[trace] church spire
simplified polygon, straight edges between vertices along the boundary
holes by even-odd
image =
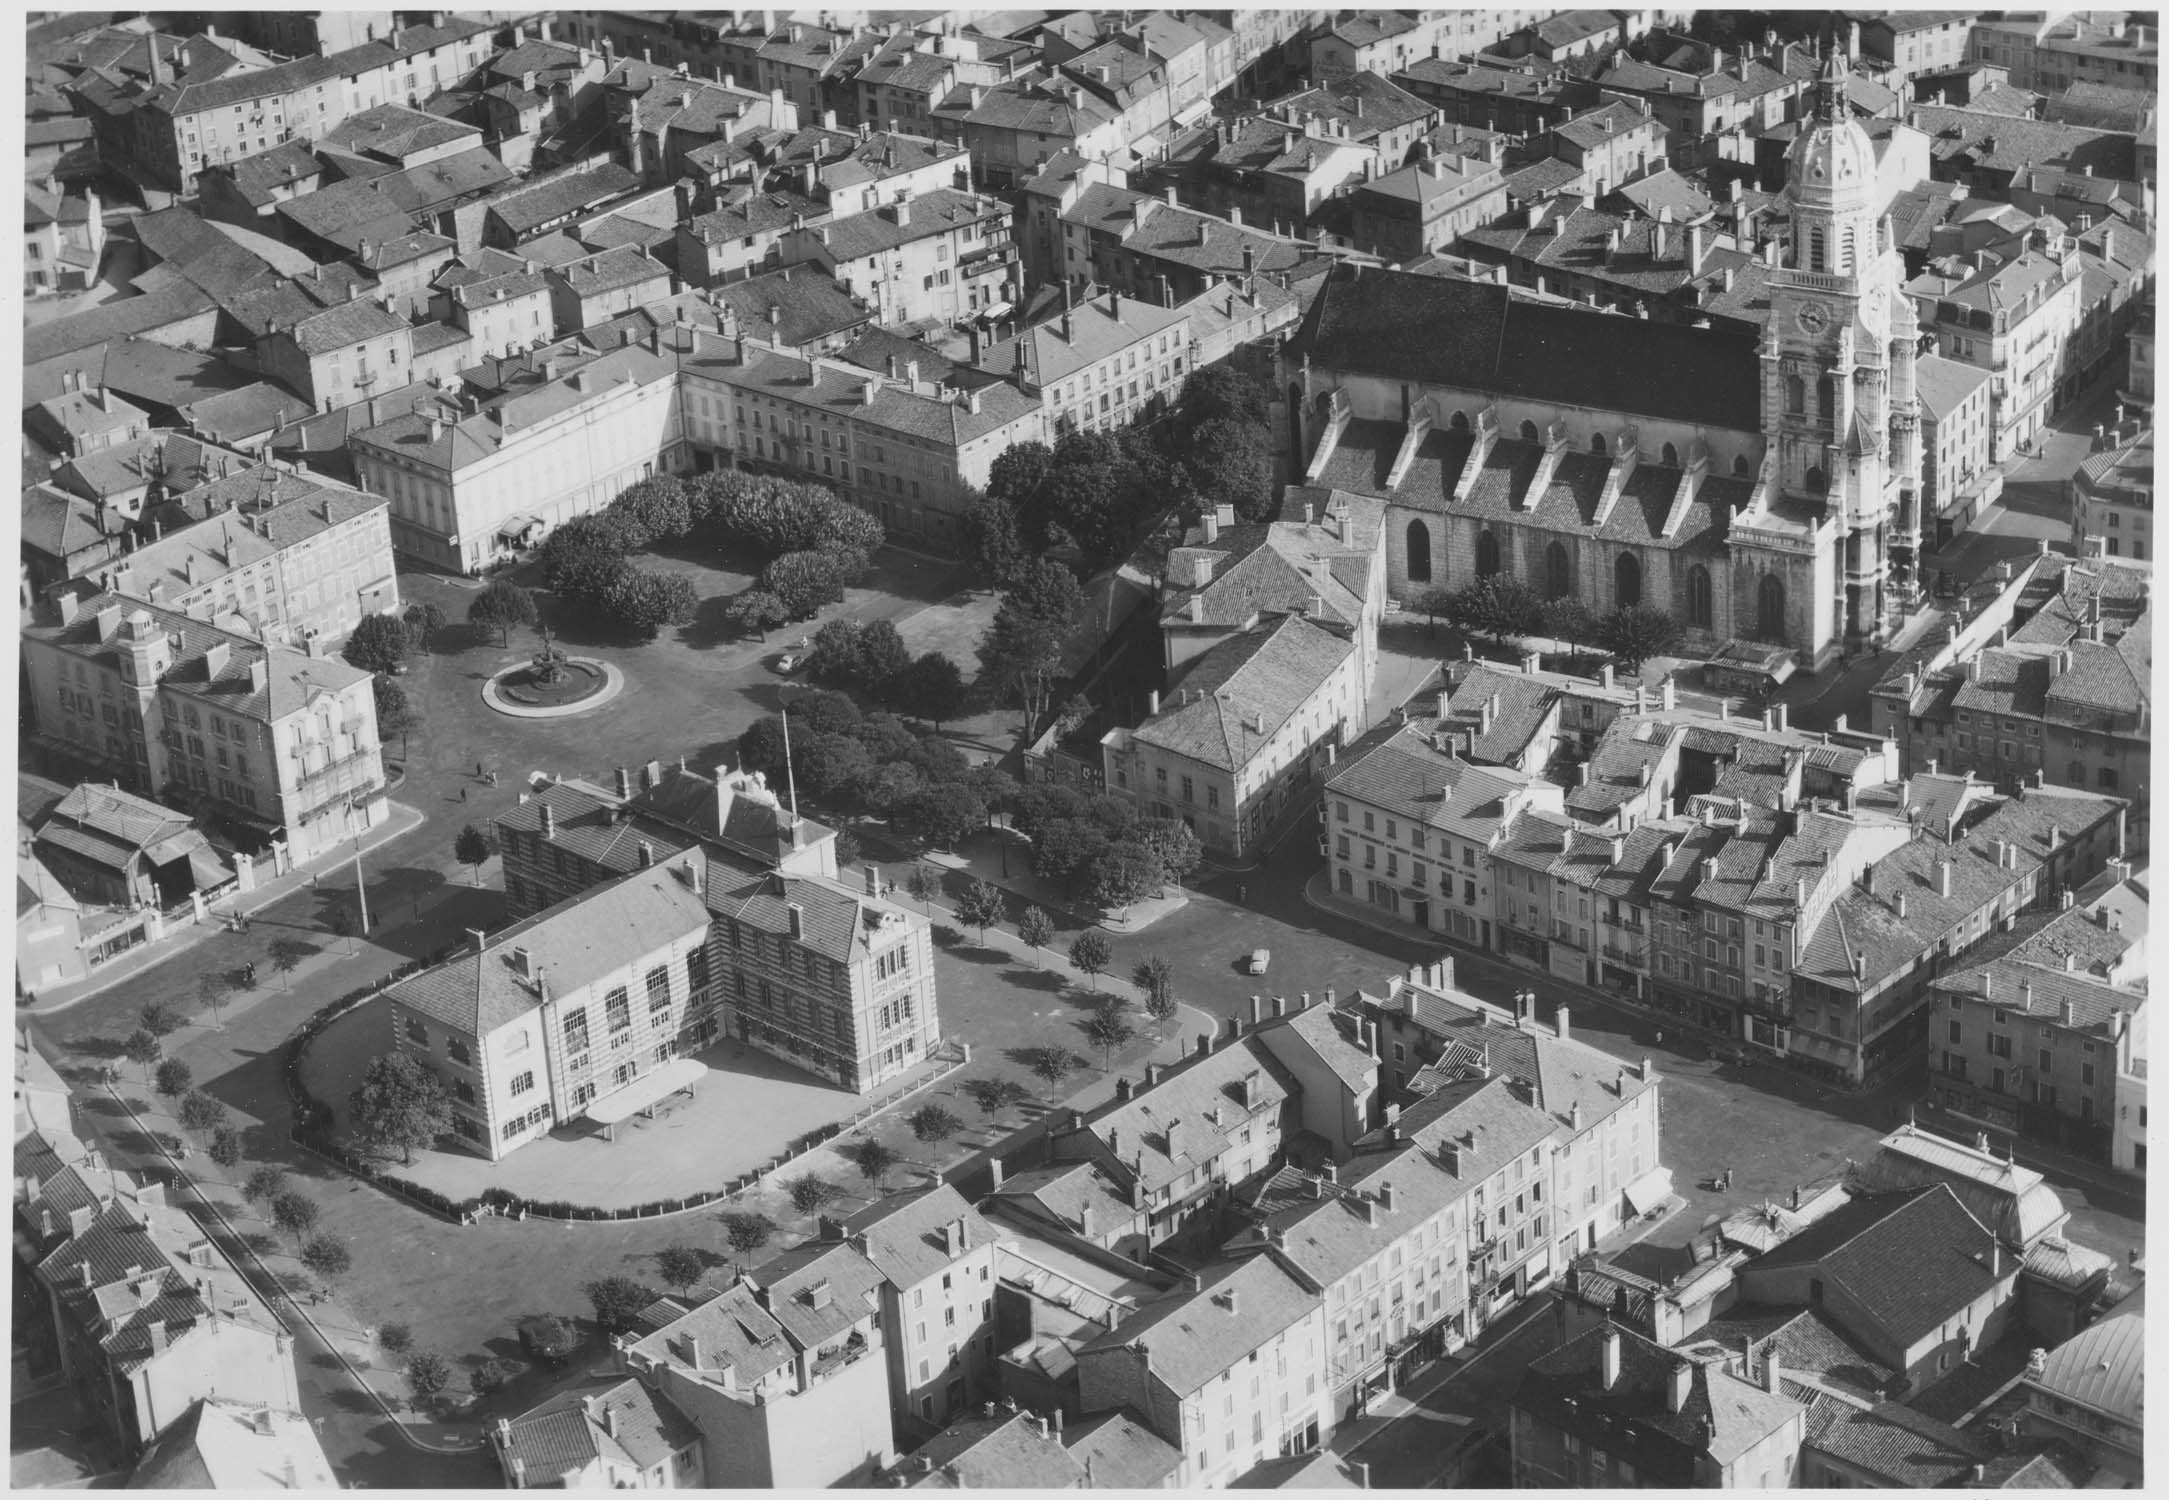
[[[1816,114],[1823,121],[1835,122],[1844,117],[1845,88],[1848,61],[1837,39],[1834,16],[1825,28],[1824,63],[1816,89]]]

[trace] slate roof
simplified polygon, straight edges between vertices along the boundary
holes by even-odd
[[[709,909],[683,876],[688,863],[701,857],[689,854],[657,860],[657,864],[595,887],[489,936],[482,951],[465,953],[392,986],[388,993],[393,1000],[460,1032],[483,1040],[543,1002],[536,986],[519,975],[514,954],[522,949],[545,974],[552,994],[569,994],[624,965],[708,927]]]
[[[1171,686],[1160,713],[1132,731],[1137,741],[1220,769],[1237,770],[1263,751],[1272,736],[1325,686],[1332,674],[1356,649],[1354,642],[1298,616],[1283,616],[1274,622],[1221,642],[1192,662]]]
[[[1340,267],[1330,273],[1297,334],[1297,346],[1319,365],[1424,383],[1475,388],[1512,396],[1688,421],[1744,432],[1759,431],[1759,369],[1753,341],[1723,332],[1518,301],[1501,285],[1445,280],[1394,271]]]

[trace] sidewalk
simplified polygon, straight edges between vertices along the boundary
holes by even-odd
[[[350,844],[307,865],[300,865],[233,900],[230,912],[213,913],[183,931],[157,943],[146,945],[114,960],[73,986],[57,987],[25,1005],[26,1012],[42,1017],[62,1013],[226,931],[227,915],[257,915],[312,884],[321,875],[337,871],[353,861],[356,852]],[[363,839],[360,850],[365,855],[419,829],[426,820],[421,811],[395,801],[385,822]]]

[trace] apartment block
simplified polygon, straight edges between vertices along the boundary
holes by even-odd
[[[2073,543],[2079,557],[2128,558],[2135,562],[2151,562],[2157,541],[2151,525],[2154,445],[2151,424],[2143,419],[2119,420],[2115,434],[2099,432],[2094,449],[2067,483],[2067,496],[2071,507]]]
[[[1948,275],[1933,270],[1907,283],[1906,291],[1918,308],[1922,326],[1932,330],[1939,355],[1990,371],[1990,457],[2000,465],[2039,439],[2060,398],[2065,369],[2065,344],[2081,324],[2083,287],[2077,243],[2067,235],[2000,262],[1981,252],[1965,275]]]
[[[139,795],[216,809],[231,827],[301,863],[328,853],[382,822],[388,812],[370,675],[335,659],[308,656],[200,621],[180,611],[107,592],[83,599],[62,595],[54,612],[23,631],[27,756],[74,778],[112,779]]]
[[[999,200],[950,187],[903,193],[883,206],[790,230],[781,239],[781,257],[786,264],[811,263],[824,268],[845,291],[865,301],[883,324],[905,324],[928,319],[954,324],[1016,301],[1021,294],[1018,259],[1010,231],[1011,210]]]
[[[1922,464],[1921,513],[1924,521],[1933,516],[1935,546],[1945,546],[2002,494],[2002,471],[1993,463],[1992,373],[1981,366],[1932,354],[1916,361],[1915,382],[1919,405]]]
[[[2154,91],[2159,81],[2159,26],[2131,21],[2118,14],[2104,24],[2090,15],[2074,16],[2059,12],[2031,12],[2007,19],[1974,21],[1968,43],[1968,60],[2007,69],[2010,85],[2049,96],[2081,82]]]
[[[1169,307],[1112,292],[1064,309],[1058,319],[1021,328],[1014,337],[982,345],[975,337],[971,365],[995,378],[1011,380],[1024,392],[1038,397],[1048,442],[1075,431],[1115,431],[1171,405],[1197,360],[1188,306]]]

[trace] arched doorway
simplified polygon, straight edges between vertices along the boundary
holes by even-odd
[[[1432,576],[1432,561],[1430,536],[1427,524],[1420,519],[1414,519],[1409,522],[1406,533],[1407,557],[1407,575],[1411,583],[1430,583]]]
[[[1498,541],[1494,533],[1487,529],[1478,536],[1476,551],[1476,572],[1479,577],[1491,577],[1500,572],[1500,557]]]
[[[1622,552],[1615,561],[1615,608],[1626,608],[1638,605],[1642,602],[1642,570],[1638,559],[1632,552]]]
[[[1548,545],[1545,555],[1546,585],[1547,598],[1565,598],[1573,592],[1573,580],[1571,564],[1567,550],[1561,542],[1555,541]]]
[[[1818,495],[1827,493],[1827,477],[1820,467],[1812,466],[1807,469],[1805,476],[1805,487],[1808,493]]]
[[[1661,454],[1661,465],[1668,468],[1679,468],[1679,455],[1675,444],[1668,442],[1662,445]]]
[[[1772,641],[1782,641],[1785,637],[1785,589],[1781,580],[1775,573],[1766,573],[1761,579],[1758,589],[1757,614],[1757,634],[1759,638]]]
[[[1465,412],[1460,410],[1455,410],[1451,415],[1449,422],[1450,430],[1457,433],[1467,433],[1470,427],[1469,420]]]
[[[1692,627],[1707,629],[1713,625],[1713,595],[1710,575],[1706,567],[1698,564],[1690,568],[1687,580],[1687,623]]]
[[[1602,456],[1607,454],[1607,441],[1603,434],[1599,432],[1592,435],[1591,448],[1592,453]]]
[[[1540,442],[1540,434],[1536,424],[1529,420],[1524,420],[1520,425],[1519,434],[1522,441],[1534,444]]]
[[[1731,469],[1735,477],[1751,478],[1751,470],[1748,458],[1744,454],[1736,455]]]

